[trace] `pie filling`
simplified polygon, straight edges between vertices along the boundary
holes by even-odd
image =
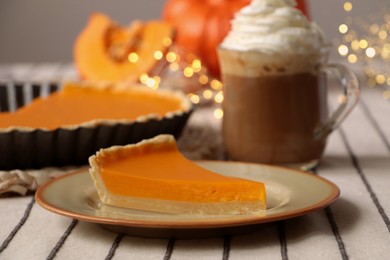
[[[46,129],[53,130],[62,127],[71,127],[104,121],[121,121],[126,122],[145,119],[145,117],[161,118],[175,113],[186,112],[190,109],[189,101],[178,93],[165,91],[167,92],[151,90],[145,87],[136,86],[106,85],[68,83],[64,87],[62,91],[56,92],[45,98],[38,98],[29,104],[21,108],[15,112],[0,113],[0,128],[6,128],[17,127]]]

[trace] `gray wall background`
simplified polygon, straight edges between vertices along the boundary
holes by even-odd
[[[133,19],[159,19],[165,0],[0,0],[0,63],[17,62],[71,62],[73,58],[72,50],[74,39],[85,25],[90,13],[99,11],[107,14],[120,23],[126,25]],[[342,6],[345,1],[339,0],[308,0],[312,19],[322,27],[330,42],[339,37],[338,26],[345,20],[345,13]],[[352,14],[362,16],[374,13],[383,8],[384,2],[390,2],[389,0],[350,0],[354,6]]]

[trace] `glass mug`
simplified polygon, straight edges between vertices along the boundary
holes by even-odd
[[[236,51],[219,48],[218,54],[224,86],[223,117],[222,130],[224,147],[228,159],[241,161],[280,165],[308,170],[317,165],[324,151],[328,135],[339,125],[357,104],[360,92],[357,78],[351,71],[341,64],[327,64],[327,52],[305,56],[296,55],[292,57],[269,55],[251,51]],[[338,107],[331,115],[328,111],[328,73],[337,76],[342,89]]]

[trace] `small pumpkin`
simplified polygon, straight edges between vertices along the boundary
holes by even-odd
[[[197,0],[168,0],[164,6],[162,15],[164,20],[173,25],[177,29],[176,42],[177,46],[198,56],[206,66],[213,76],[220,77],[220,72],[216,48],[227,34],[230,29],[230,22],[236,12],[251,2],[251,0],[205,0],[201,1]],[[307,14],[307,10],[305,4],[305,0],[297,0],[298,7]]]
[[[177,32],[175,43],[179,47],[198,56],[206,66],[213,76],[219,77],[219,68],[216,48],[226,35],[230,29],[230,21],[236,12],[244,6],[249,4],[251,0],[206,0],[202,1],[196,0],[168,0],[165,5],[163,11],[163,20],[168,22],[176,28]]]
[[[76,39],[74,46],[74,61],[81,78],[88,80],[95,80],[116,82],[121,81],[137,81],[141,74],[152,70],[157,61],[154,55],[157,52],[165,53],[168,49],[174,33],[174,28],[167,23],[159,20],[146,22],[134,21],[126,28],[117,24],[104,14],[100,13],[94,13],[90,17],[86,26]]]

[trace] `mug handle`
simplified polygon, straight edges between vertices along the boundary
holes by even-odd
[[[360,91],[359,82],[355,74],[349,69],[345,66],[341,64],[334,64],[327,64],[321,67],[321,71],[325,72],[327,74],[333,74],[337,76],[339,82],[342,89],[342,94],[338,97],[338,101],[339,105],[335,111],[331,114],[327,122],[315,130],[315,138],[324,138],[328,136],[332,131],[338,127],[341,123],[349,114],[357,104],[359,100],[360,96]]]

